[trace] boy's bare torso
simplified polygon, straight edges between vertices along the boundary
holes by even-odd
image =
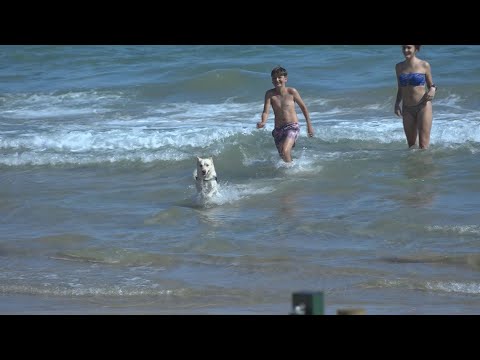
[[[275,124],[275,128],[280,128],[290,123],[298,123],[298,119],[297,114],[295,108],[295,102],[294,97],[290,88],[284,88],[278,94],[277,89],[273,89],[269,90],[268,95],[270,98],[272,108],[274,112]]]

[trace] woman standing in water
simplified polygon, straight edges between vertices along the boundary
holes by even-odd
[[[420,149],[428,149],[430,141],[430,135],[432,124],[432,101],[436,92],[436,87],[432,79],[431,69],[430,64],[426,61],[419,59],[416,55],[420,50],[421,45],[402,45],[402,50],[405,60],[399,63],[397,63],[395,67],[398,87],[394,111],[396,115],[403,118],[403,126],[409,148],[414,147],[418,136]]]

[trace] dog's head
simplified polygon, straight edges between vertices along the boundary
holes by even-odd
[[[212,157],[205,158],[201,158],[197,156],[197,176],[201,176],[205,179],[209,179],[215,177],[216,175],[215,169]]]

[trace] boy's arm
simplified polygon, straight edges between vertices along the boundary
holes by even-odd
[[[261,122],[258,122],[257,124],[257,128],[262,128],[264,127],[266,122],[268,119],[270,107],[270,98],[268,90],[265,94],[264,105],[263,111],[261,117]]]
[[[305,120],[307,124],[307,129],[308,135],[309,137],[313,137],[314,133],[313,127],[311,123],[309,112],[298,91],[294,89],[294,99],[300,108],[305,118]]]

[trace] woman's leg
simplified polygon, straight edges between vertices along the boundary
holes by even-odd
[[[403,117],[403,126],[409,148],[413,147],[416,143],[418,133],[416,121],[416,117],[414,113],[415,108],[403,107],[402,111]]]
[[[431,101],[427,101],[419,112],[417,116],[418,125],[419,145],[420,149],[428,149],[430,141],[430,136],[432,125],[432,120],[433,116],[432,111],[432,105]]]

